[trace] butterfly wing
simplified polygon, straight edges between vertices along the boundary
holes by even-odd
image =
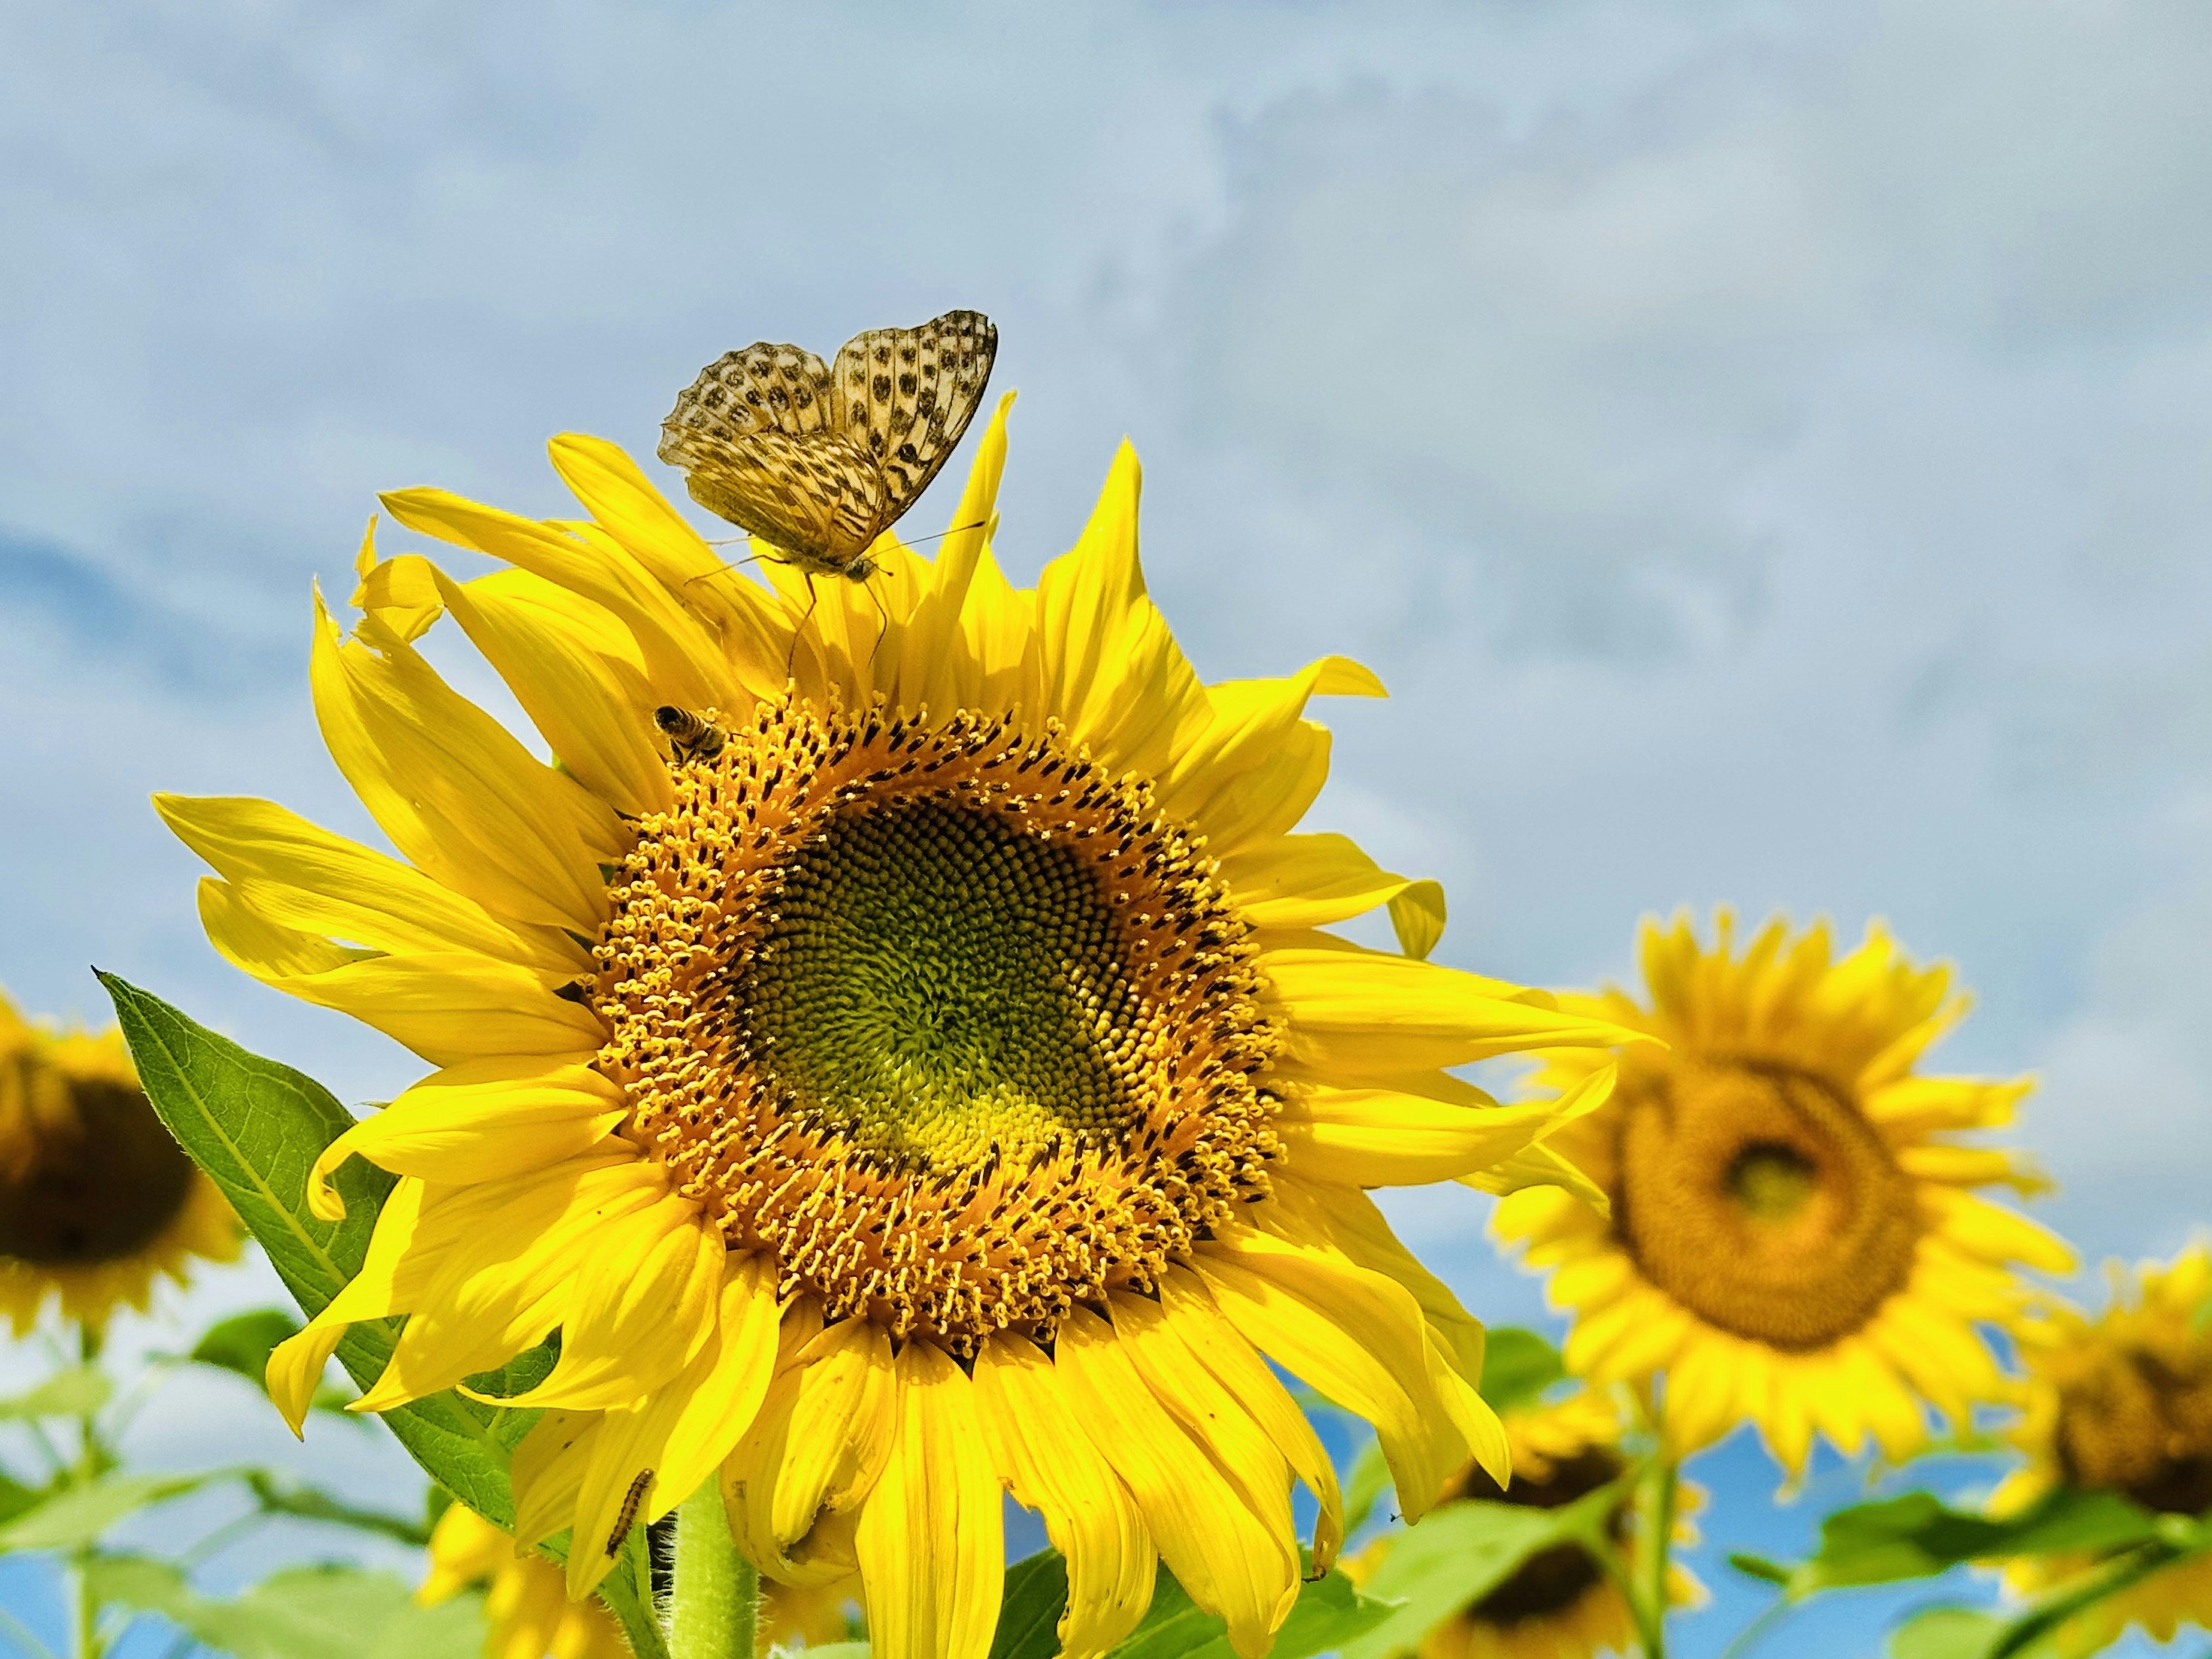
[[[738,441],[694,430],[686,433],[678,458],[664,441],[661,455],[685,467],[688,490],[699,504],[790,556],[801,568],[842,574],[873,538],[884,517],[884,483],[880,473],[856,445],[827,431],[794,436],[777,430],[756,431]]]
[[[884,528],[917,499],[956,447],[981,402],[991,373],[997,343],[997,328],[979,311],[951,311],[916,328],[872,330],[856,336],[840,349],[831,373],[832,423],[879,467],[884,479]]]

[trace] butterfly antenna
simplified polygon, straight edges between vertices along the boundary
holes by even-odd
[[[877,639],[872,648],[865,672],[872,681],[873,664],[888,632],[889,622],[888,612],[872,584],[863,583],[864,587],[878,613],[879,625]]]
[[[792,679],[797,646],[818,603],[819,597],[812,571],[804,572],[811,602],[796,627],[787,660],[787,681]]]

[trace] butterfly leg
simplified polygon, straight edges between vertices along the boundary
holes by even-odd
[[[797,647],[818,603],[819,596],[812,571],[804,573],[810,597],[809,605],[795,628],[787,661],[787,681],[792,680]]]
[[[879,623],[878,634],[868,659],[866,672],[871,680],[875,659],[888,633],[889,621],[887,610],[871,583],[864,582],[863,586],[878,613]]]

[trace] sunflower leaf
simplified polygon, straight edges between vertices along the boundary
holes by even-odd
[[[1957,1607],[1935,1607],[1918,1613],[1892,1633],[1888,1649],[1889,1659],[1984,1659],[2004,1623],[1998,1616],[1983,1611]]]
[[[1360,1636],[1340,1644],[1340,1659],[1378,1659],[1411,1650],[1443,1620],[1494,1590],[1528,1557],[1554,1546],[1595,1538],[1623,1502],[1626,1482],[1617,1482],[1556,1509],[1471,1500],[1446,1504],[1431,1511],[1419,1525],[1391,1538],[1389,1549],[1361,1587],[1368,1597],[1392,1607],[1386,1618]]]
[[[1065,1564],[1057,1551],[1048,1548],[1009,1567],[999,1622],[988,1659],[1050,1659],[1060,1650],[1056,1629],[1068,1597]],[[1362,1595],[1340,1571],[1303,1583],[1297,1602],[1274,1638],[1269,1659],[1303,1659],[1339,1649],[1389,1618],[1391,1608]],[[1110,1651],[1109,1659],[1235,1659],[1223,1620],[1198,1608],[1164,1566],[1158,1569],[1151,1607],[1139,1627]]]
[[[110,1474],[90,1483],[56,1489],[0,1527],[0,1552],[21,1549],[73,1549],[90,1545],[118,1522],[141,1510],[180,1497],[210,1482],[227,1478],[229,1472],[218,1471],[195,1474]]]
[[[173,1565],[134,1555],[99,1557],[85,1566],[85,1584],[96,1606],[160,1615],[202,1644],[241,1659],[473,1659],[483,1651],[484,1628],[481,1595],[470,1592],[430,1609],[418,1606],[406,1584],[391,1574],[336,1565],[296,1568],[278,1572],[232,1601],[210,1598],[196,1592]]]
[[[105,1372],[94,1366],[75,1366],[54,1373],[27,1392],[0,1401],[0,1420],[21,1420],[52,1417],[89,1417],[104,1407],[112,1393],[112,1383]]]
[[[1486,1332],[1481,1376],[1478,1391],[1492,1410],[1501,1412],[1536,1401],[1545,1391],[1567,1376],[1560,1351],[1538,1332],[1518,1327],[1492,1327]]]
[[[1836,1511],[1823,1521],[1820,1548],[1789,1569],[1788,1594],[1797,1598],[1824,1589],[1937,1576],[1964,1562],[2081,1552],[2101,1553],[2139,1544],[2157,1535],[2156,1518],[2117,1493],[2059,1489],[2014,1516],[1997,1517],[1953,1509],[1923,1490]]]
[[[149,1101],[186,1152],[215,1180],[268,1255],[302,1310],[312,1318],[357,1273],[392,1176],[359,1158],[347,1159],[332,1178],[348,1213],[335,1224],[313,1216],[306,1199],[313,1160],[355,1121],[329,1091],[304,1074],[220,1037],[150,994],[94,969],[112,1000]],[[379,1414],[417,1463],[449,1492],[498,1526],[512,1527],[514,1510],[507,1472],[512,1450],[539,1414],[535,1411],[493,1407],[447,1390]],[[382,1374],[402,1322],[386,1318],[353,1324],[336,1352],[345,1370],[363,1389]],[[603,1593],[641,1659],[665,1659],[665,1650],[647,1602],[621,1572]],[[526,1352],[504,1369],[527,1376],[544,1357]]]

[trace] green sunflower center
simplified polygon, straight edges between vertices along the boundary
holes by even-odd
[[[939,724],[764,703],[747,723],[672,749],[674,806],[640,820],[637,846],[616,877],[592,1003],[611,1030],[598,1063],[634,1103],[627,1133],[700,1201],[730,1246],[772,1253],[787,1293],[814,1297],[829,1319],[864,1316],[967,1353],[989,1332],[1012,1328],[1048,1338],[1068,1308],[1119,1289],[1149,1290],[1167,1262],[1267,1191],[1277,1098],[1265,1083],[1278,1038],[1259,1008],[1250,934],[1194,837],[1158,816],[1143,781],[1106,774],[1047,732],[963,714]]]
[[[894,1164],[976,1164],[992,1150],[1018,1156],[1063,1139],[1084,1146],[1108,1144],[1126,1129],[1132,1114],[1130,1066],[1147,1021],[1144,1000],[1127,973],[1114,915],[1073,848],[1026,834],[1007,817],[903,800],[863,816],[839,819],[787,871],[777,909],[738,997],[765,1073],[788,1088],[790,1115]]]

